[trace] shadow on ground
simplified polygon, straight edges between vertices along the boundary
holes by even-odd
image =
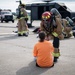
[[[30,63],[29,64],[27,67],[24,67],[22,68],[16,72],[16,75],[39,75],[45,72],[49,69],[51,68],[40,68],[35,66],[36,63],[33,61]]]

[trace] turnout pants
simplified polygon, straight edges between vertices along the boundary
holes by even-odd
[[[24,18],[20,19],[18,21],[18,34],[24,35],[23,34],[27,31],[27,24]]]

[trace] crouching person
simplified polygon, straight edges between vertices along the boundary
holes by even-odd
[[[44,32],[43,31],[39,33],[39,39],[38,43],[35,44],[33,52],[33,55],[36,60],[36,66],[39,67],[53,67],[54,65],[53,60],[54,60],[53,56],[52,52],[53,54],[54,48],[51,42],[46,40],[45,41],[45,37],[46,37]]]
[[[53,56],[54,54],[54,62],[58,62],[57,61],[60,55],[60,49],[59,51],[60,43],[60,39],[64,39],[64,37],[62,33],[62,28],[63,30],[61,19],[58,15],[53,14],[52,10],[51,12],[46,11],[46,13],[45,11],[42,15],[42,19],[40,25],[40,31],[44,31],[46,34],[46,40],[48,40],[49,41],[52,37],[53,39],[53,43],[54,51]]]

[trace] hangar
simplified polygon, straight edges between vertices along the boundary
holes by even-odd
[[[67,16],[71,18],[74,17],[75,17],[75,12],[73,12],[63,3],[51,2],[48,1],[39,3],[26,4],[26,9],[31,11],[31,20],[30,24],[28,24],[29,27],[32,26],[32,22],[35,20],[41,20],[41,16],[44,11],[49,11],[53,8],[55,8],[59,11],[62,16],[62,18],[66,18]]]

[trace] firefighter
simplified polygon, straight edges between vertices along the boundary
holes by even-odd
[[[40,30],[45,32],[46,34],[46,40],[48,40],[49,41],[52,36],[53,40],[54,52],[54,54],[53,52],[54,58],[54,62],[57,62],[57,58],[58,59],[60,55],[59,44],[60,44],[59,39],[63,39],[64,38],[62,34],[62,27],[63,29],[61,21],[60,16],[56,16],[53,14],[47,11],[42,14],[42,19],[40,25]]]
[[[71,31],[75,28],[74,27],[73,28],[74,24],[72,20],[68,17],[65,18],[67,19],[63,19],[61,15],[57,9],[56,8],[52,8],[51,11],[55,16],[57,18],[58,17],[61,21],[62,27],[63,27],[62,31],[63,35],[64,38],[68,38],[72,36],[74,36],[75,38],[75,32],[73,32]],[[61,38],[59,39],[62,39],[62,35]]]
[[[62,24],[64,28],[63,33],[65,38],[69,38],[73,36],[75,37],[75,32],[73,32],[73,31],[75,27],[73,21],[68,17],[65,18],[67,19],[62,19]]]
[[[67,17],[66,18],[67,22],[68,20],[69,26],[70,27],[71,27],[75,26],[73,20],[71,18]]]
[[[66,19],[62,19],[62,24],[64,29],[63,30],[64,38],[68,38],[72,36],[72,25],[71,27],[69,23]]]
[[[28,18],[27,13],[25,8],[25,4],[20,4],[19,7],[20,10],[19,11],[18,24],[18,36],[28,36],[27,31],[28,33],[28,29],[27,22]]]

